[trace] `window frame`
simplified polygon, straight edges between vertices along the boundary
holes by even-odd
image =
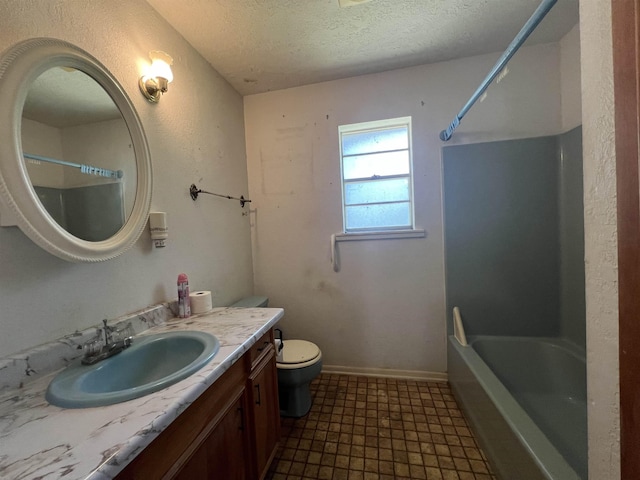
[[[361,238],[374,238],[415,237],[416,232],[424,235],[424,231],[415,228],[415,215],[413,167],[412,116],[401,117],[342,125],[338,126],[340,169],[343,230],[338,239],[346,240],[350,236]],[[365,228],[347,228],[346,185],[350,182],[368,180],[364,178],[346,180],[344,169],[343,134],[365,133],[406,127],[408,144],[407,148],[409,168],[409,174],[379,176],[369,180],[374,181],[382,181],[395,178],[408,178],[409,225],[404,226],[377,226]],[[365,154],[375,154],[380,152],[371,151]],[[386,202],[373,202],[375,206]]]

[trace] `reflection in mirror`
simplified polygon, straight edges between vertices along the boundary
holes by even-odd
[[[67,261],[93,263],[112,259],[126,252],[137,242],[145,227],[150,209],[152,186],[152,166],[143,126],[131,101],[117,79],[95,58],[81,48],[60,40],[47,38],[34,38],[19,42],[0,55],[0,189],[0,227],[18,227],[32,241],[50,253]],[[52,163],[42,157],[72,164],[85,165],[84,169]],[[97,190],[108,190],[104,195],[93,195]],[[109,210],[116,219],[107,221]],[[105,170],[122,173],[111,176]],[[30,161],[25,160],[25,153],[31,156]],[[41,190],[39,198],[35,189]]]
[[[77,69],[65,67],[53,67],[41,74],[30,86],[23,109],[21,134],[23,154],[28,175],[37,197],[52,218],[63,228],[75,237],[88,241],[103,241],[115,235],[123,226],[133,210],[136,190],[136,160],[129,131],[120,111],[109,95],[92,77]]]

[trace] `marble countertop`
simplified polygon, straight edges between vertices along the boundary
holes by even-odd
[[[211,312],[186,319],[171,319],[145,330],[141,335],[176,330],[195,330],[209,332],[220,340],[220,350],[211,362],[188,378],[158,392],[130,401],[103,407],[79,409],[64,409],[47,404],[44,396],[47,386],[59,369],[22,384],[17,388],[7,388],[0,393],[0,478],[13,480],[42,479],[76,479],[105,480],[113,478],[184,410],[237,360],[283,316],[283,310],[278,308],[215,308]],[[28,355],[24,361],[28,365]]]

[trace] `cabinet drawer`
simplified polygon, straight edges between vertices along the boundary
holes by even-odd
[[[269,331],[259,338],[257,342],[251,347],[249,355],[250,365],[250,370],[253,370],[256,366],[273,347],[274,340],[273,337],[273,330],[269,330]]]

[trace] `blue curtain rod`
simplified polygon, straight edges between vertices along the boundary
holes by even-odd
[[[443,141],[448,141],[464,116],[485,91],[511,58],[522,45],[543,19],[546,15],[557,2],[557,0],[543,0],[539,6],[510,44],[481,84],[446,129],[440,132],[439,138]]]
[[[23,153],[23,156],[28,159],[61,165],[80,169],[81,173],[117,179],[120,179],[124,176],[122,170],[115,171],[88,165],[78,164],[56,159],[38,155]]]

